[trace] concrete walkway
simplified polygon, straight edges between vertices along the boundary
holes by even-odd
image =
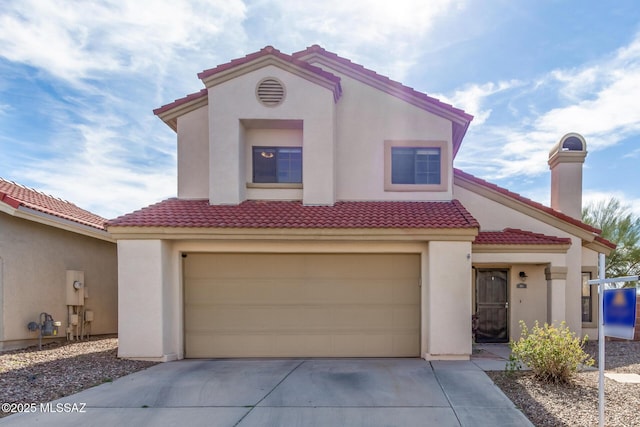
[[[52,408],[62,412],[18,414],[0,420],[1,426],[92,426],[122,425],[151,426],[338,426],[526,426],[531,424],[474,361],[430,362],[419,359],[222,359],[218,360],[186,360],[161,364],[54,402]]]

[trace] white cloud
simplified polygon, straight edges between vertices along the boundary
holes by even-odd
[[[328,0],[320,2],[307,2],[295,0],[260,2],[259,12],[268,13],[268,25],[279,43],[285,48],[302,49],[301,40],[315,40],[324,47],[352,60],[398,80],[402,81],[407,71],[415,65],[422,50],[421,46],[428,44],[428,37],[437,22],[447,15],[465,7],[467,0],[432,0],[428,2],[421,0],[372,1],[368,0]]]
[[[523,175],[536,175],[548,172],[546,161],[550,148],[567,132],[578,132],[586,138],[589,152],[597,151],[616,144],[630,136],[640,134],[640,110],[637,105],[640,94],[640,32],[631,43],[599,61],[582,67],[568,70],[552,70],[546,75],[533,81],[504,86],[509,96],[520,101],[527,100],[527,109],[514,109],[515,115],[509,120],[491,120],[487,113],[491,111],[492,99],[501,83],[489,83],[466,87],[456,92],[451,98],[470,105],[470,112],[479,111],[481,120],[473,122],[458,160],[459,164],[466,168],[485,171],[485,177],[496,178]],[[557,94],[562,97],[561,102],[553,102],[554,108],[548,108],[545,102],[550,95]],[[488,165],[486,159],[495,159]]]
[[[474,116],[473,124],[477,126],[483,124],[489,118],[492,110],[484,108],[491,96],[524,85],[517,80],[510,81],[501,81],[497,83],[490,82],[483,84],[469,84],[460,89],[457,89],[450,97],[440,94],[434,94],[433,96],[445,102],[455,106]]]
[[[140,128],[130,128],[127,143],[122,142],[122,126],[129,126],[121,117],[87,112],[82,118],[84,123],[71,125],[54,143],[59,146],[57,151],[64,154],[52,159],[34,159],[28,168],[16,170],[18,182],[23,177],[31,182],[37,182],[39,190],[67,199],[80,206],[108,218],[114,217],[143,206],[156,202],[160,199],[175,195],[176,182],[175,158],[173,154],[163,150],[162,143],[173,145],[173,141],[164,141],[157,135],[153,135],[154,144],[161,146],[155,152],[149,153],[150,148],[143,146],[148,143]]]
[[[233,26],[233,22],[242,22],[246,9],[241,0],[210,1],[162,0],[125,2],[117,0],[107,0],[99,2],[79,2],[68,0],[18,0],[4,3],[0,16],[0,55],[11,61],[24,63],[45,70],[61,79],[74,82],[79,79],[95,77],[94,73],[135,71],[161,65],[174,58],[176,49],[200,48],[208,38],[221,34],[226,25]]]

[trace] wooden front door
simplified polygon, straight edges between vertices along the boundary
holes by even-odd
[[[478,317],[478,325],[476,333],[476,342],[481,343],[503,343],[509,341],[508,320],[508,270],[478,270],[476,277],[476,313]]]

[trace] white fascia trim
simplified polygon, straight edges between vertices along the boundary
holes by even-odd
[[[99,230],[95,228],[58,217],[29,208],[21,206],[16,209],[0,202],[0,211],[6,213],[15,217],[35,222],[67,231],[72,232],[105,241],[115,243],[115,240],[107,231]]]

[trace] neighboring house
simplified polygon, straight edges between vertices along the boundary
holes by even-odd
[[[315,46],[289,56],[269,47],[198,74],[206,88],[154,111],[178,136],[178,196],[109,221],[108,229],[119,245],[119,356],[155,360],[207,357],[404,356],[432,359],[467,359],[472,351],[472,314],[478,313],[477,341],[502,342],[519,335],[518,320],[565,321],[576,332],[594,334],[595,316],[593,297],[583,291],[583,279],[596,274],[597,253],[609,253],[613,245],[599,237],[599,231],[580,221],[582,163],[586,155],[586,144],[581,136],[569,133],[552,150],[549,162],[552,172],[552,209],[453,168],[453,162],[473,116]]]
[[[46,312],[62,324],[58,332],[58,338],[66,336],[70,320],[68,298],[82,296],[82,301],[76,298],[71,308],[76,314],[84,308],[93,313],[93,320],[85,325],[85,332],[93,334],[109,334],[117,332],[117,249],[114,241],[105,230],[104,224],[106,220],[73,204],[0,178],[0,350],[22,347],[33,343],[39,333],[29,331],[27,326],[30,321],[40,322],[40,313]],[[73,288],[74,280],[82,284],[82,291]],[[71,331],[77,339],[75,326]]]

